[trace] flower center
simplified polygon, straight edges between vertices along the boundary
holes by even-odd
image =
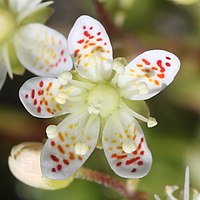
[[[1,29],[0,34],[0,45],[10,39],[14,32],[16,27],[16,25],[14,17],[10,12],[4,9],[0,9],[0,25]]]
[[[88,110],[89,114],[99,114],[103,117],[107,117],[119,104],[119,95],[117,91],[114,88],[107,84],[100,84],[96,86],[89,92],[88,101],[88,105],[89,103]]]

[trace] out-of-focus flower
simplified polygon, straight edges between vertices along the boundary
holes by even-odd
[[[9,167],[14,176],[21,181],[26,184],[33,187],[50,190],[59,189],[66,187],[73,181],[73,177],[69,177],[68,179],[62,180],[54,180],[43,177],[40,166],[40,156],[43,145],[42,143],[32,142],[26,142],[15,146],[12,148],[11,153],[8,160]]]
[[[67,44],[66,39],[59,33],[52,29],[45,26],[39,23],[44,23],[48,19],[52,12],[52,8],[46,7],[53,3],[53,1],[49,1],[41,3],[42,0],[0,0],[0,25],[1,29],[0,34],[0,90],[5,82],[7,71],[11,79],[13,78],[13,74],[24,74],[24,69],[22,65],[27,69],[37,75],[50,76],[56,76],[63,71],[68,69],[65,64],[66,60],[71,58],[65,51]]]
[[[190,187],[189,183],[190,185],[189,174],[189,167],[187,167],[186,170],[185,175],[185,179],[184,188],[183,192],[180,193],[180,198],[176,198],[173,193],[180,188],[176,185],[172,186],[166,186],[165,188],[165,192],[166,200],[179,200],[177,199],[184,200],[190,200],[188,199],[196,200],[200,200],[200,194],[197,190],[193,189],[193,194],[190,194]],[[158,195],[154,195],[154,199],[156,200],[160,200],[160,197]]]
[[[105,154],[110,165],[114,172],[120,176],[128,178],[139,178],[144,176],[149,172],[152,162],[152,156],[149,150],[142,130],[136,119],[146,122],[149,128],[157,124],[156,120],[149,115],[148,108],[143,100],[153,97],[171,83],[179,69],[180,65],[179,59],[173,54],[163,50],[155,50],[147,51],[137,57],[127,65],[125,58],[119,58],[113,59],[111,43],[105,30],[101,24],[96,20],[88,16],[81,16],[74,25],[68,37],[68,46],[74,62],[75,68],[75,72],[66,72],[61,74],[58,79],[52,78],[33,78],[24,83],[19,92],[20,98],[25,107],[33,116],[47,118],[70,113],[58,126],[52,125],[48,126],[46,131],[49,138],[44,146],[41,156],[41,166],[44,176],[54,179],[62,179],[70,176],[78,170],[88,158],[96,146],[103,147]]]
[[[172,1],[178,4],[187,5],[193,4],[197,2],[199,2],[199,0],[169,0]]]

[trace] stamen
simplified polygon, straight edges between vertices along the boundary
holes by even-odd
[[[138,113],[137,113],[131,109],[122,101],[121,102],[121,107],[127,112],[134,117],[142,121],[147,123],[147,126],[150,127],[148,128],[153,127],[157,125],[157,122],[155,118],[151,117],[150,116],[147,120],[147,118],[143,116]]]
[[[101,104],[99,104],[95,105],[91,103],[92,104],[89,104],[88,108],[88,112],[89,114],[93,114],[98,115],[100,113],[100,109],[99,109],[101,106]]]
[[[60,104],[65,104],[67,99],[68,99],[69,96],[63,91],[59,91],[61,92],[58,92],[55,98],[56,102]]]
[[[146,95],[149,91],[148,85],[144,82],[141,82],[136,85],[136,89],[137,89],[139,94],[142,95]]]
[[[60,75],[58,76],[58,80],[61,85],[67,85],[70,80],[72,80],[72,74],[70,72],[66,71],[67,72],[64,72]]]
[[[58,134],[57,130],[57,126],[55,125],[49,125],[46,129],[47,137],[50,139],[56,138]]]
[[[137,146],[136,143],[132,142],[133,141],[129,141],[125,143],[123,143],[122,148],[125,153],[131,153],[136,150]]]
[[[84,155],[88,152],[89,148],[87,144],[86,143],[78,142],[77,144],[76,142],[74,149],[75,147],[75,153],[78,155]]]
[[[147,125],[149,128],[153,127],[157,125],[157,122],[155,118],[151,117],[149,117],[147,124]]]
[[[125,68],[124,66],[126,65],[123,63],[127,62],[123,60],[126,60],[122,58],[118,58],[114,60],[112,66],[113,70],[115,70],[118,74],[122,74],[124,72]]]

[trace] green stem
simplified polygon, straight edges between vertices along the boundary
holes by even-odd
[[[98,184],[102,185],[115,191],[119,193],[124,199],[131,200],[145,200],[149,199],[147,193],[133,191],[134,188],[130,188],[128,181],[122,181],[106,174],[104,173],[85,168],[81,168],[75,175],[75,178],[89,181],[94,182]]]

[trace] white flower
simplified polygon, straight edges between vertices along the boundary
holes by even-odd
[[[13,78],[13,74],[21,74],[24,72],[24,68],[21,67],[21,64],[27,69],[37,75],[48,76],[56,76],[63,71],[70,70],[66,65],[66,60],[72,61],[66,49],[67,47],[67,42],[64,36],[54,30],[43,25],[35,22],[45,21],[49,16],[51,14],[47,7],[48,6],[53,3],[53,1],[49,1],[41,3],[42,0],[2,0],[0,3],[0,25],[1,29],[0,34],[0,90],[5,82],[7,71],[11,79]]]
[[[63,179],[70,176],[80,168],[94,150],[96,146],[103,147],[107,159],[111,167],[115,173],[122,177],[129,178],[139,178],[145,176],[150,170],[152,163],[152,156],[149,150],[142,130],[136,119],[146,122],[149,128],[155,126],[157,123],[155,119],[149,116],[148,109],[145,105],[144,101],[137,101],[148,99],[152,97],[158,93],[171,83],[179,69],[180,63],[177,57],[171,53],[163,50],[153,50],[144,52],[133,60],[127,65],[125,59],[121,58],[113,59],[111,43],[105,30],[99,22],[88,16],[81,16],[74,25],[68,37],[68,43],[69,51],[73,59],[75,71],[62,73],[57,79],[53,78],[33,78],[24,83],[19,92],[20,98],[27,110],[34,116],[39,117],[48,118],[70,113],[58,126],[50,125],[47,129],[47,133],[48,139],[44,146],[41,156],[41,168],[44,176],[54,179]]]
[[[190,187],[189,183],[190,185],[189,174],[189,167],[186,167],[185,176],[185,180],[183,194],[180,196],[183,196],[179,199],[184,200],[190,200],[188,199],[196,200],[200,200],[200,193],[199,193],[195,190],[193,190],[193,195],[190,195]],[[179,200],[173,195],[174,191],[178,190],[180,188],[176,185],[172,186],[166,186],[165,189],[165,195],[167,200]],[[156,200],[160,200],[160,197],[158,195],[154,195],[154,199]],[[192,198],[189,197],[191,196]]]

